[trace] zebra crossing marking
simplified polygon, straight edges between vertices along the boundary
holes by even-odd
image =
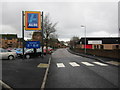
[[[70,65],[74,67],[79,66],[81,66],[75,62],[69,62]]]
[[[108,66],[108,65],[103,63],[97,62],[92,62],[94,63],[101,66]]]
[[[57,63],[57,67],[59,68],[60,67],[64,67],[66,66],[62,63]]]
[[[86,62],[80,62],[83,64],[87,66],[95,66],[95,64],[102,66],[107,66],[109,65],[99,62],[90,62],[92,63]],[[75,62],[69,62],[70,65],[74,67],[80,66],[81,65]],[[66,66],[62,63],[58,63],[56,64],[58,68],[64,67]],[[94,63],[94,64],[93,65],[93,63]]]
[[[87,66],[95,66],[93,64],[86,62],[80,62],[83,64]]]

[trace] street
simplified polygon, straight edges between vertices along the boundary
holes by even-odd
[[[83,57],[72,54],[67,51],[67,49],[58,49],[52,54],[52,58],[50,66],[46,83],[45,88],[115,88],[113,89],[118,88],[118,67],[103,63],[96,60]]]

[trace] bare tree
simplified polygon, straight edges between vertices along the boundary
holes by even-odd
[[[79,39],[79,37],[75,36],[73,36],[70,41],[70,46],[71,48],[75,48],[77,43],[78,43]]]
[[[48,45],[49,41],[48,43],[49,40],[48,39],[50,38],[51,34],[55,33],[56,31],[55,26],[56,28],[57,23],[53,23],[50,21],[49,14],[45,16],[43,22],[44,31],[45,37],[46,48],[46,52],[48,52]]]

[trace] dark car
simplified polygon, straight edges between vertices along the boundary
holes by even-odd
[[[25,55],[24,53],[25,58],[29,59],[30,58],[41,56],[41,51],[38,49],[37,48],[35,53],[33,49],[28,50],[30,49],[26,50]]]
[[[36,51],[35,53],[33,49],[29,49],[25,50],[24,54],[24,58],[29,59],[34,57],[38,57],[41,56],[41,51],[42,53],[41,48],[36,49]],[[19,57],[23,57],[23,53],[21,53],[20,52]]]

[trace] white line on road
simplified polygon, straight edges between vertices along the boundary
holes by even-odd
[[[75,62],[69,62],[70,65],[74,67],[79,66],[81,66]]]
[[[97,62],[92,62],[94,63],[101,66],[108,66],[108,65],[103,63]]]
[[[6,88],[6,90],[14,90],[12,88],[2,81],[0,79],[0,85],[4,88]]]
[[[57,67],[59,68],[60,67],[64,67],[66,66],[62,63],[57,63]]]
[[[87,66],[95,66],[93,64],[86,62],[80,62],[83,64]]]
[[[51,59],[50,57],[49,59],[48,65],[49,63],[49,65],[46,70],[43,81],[41,87],[41,89],[39,90],[44,90],[46,81],[47,79],[47,77],[50,65]]]

